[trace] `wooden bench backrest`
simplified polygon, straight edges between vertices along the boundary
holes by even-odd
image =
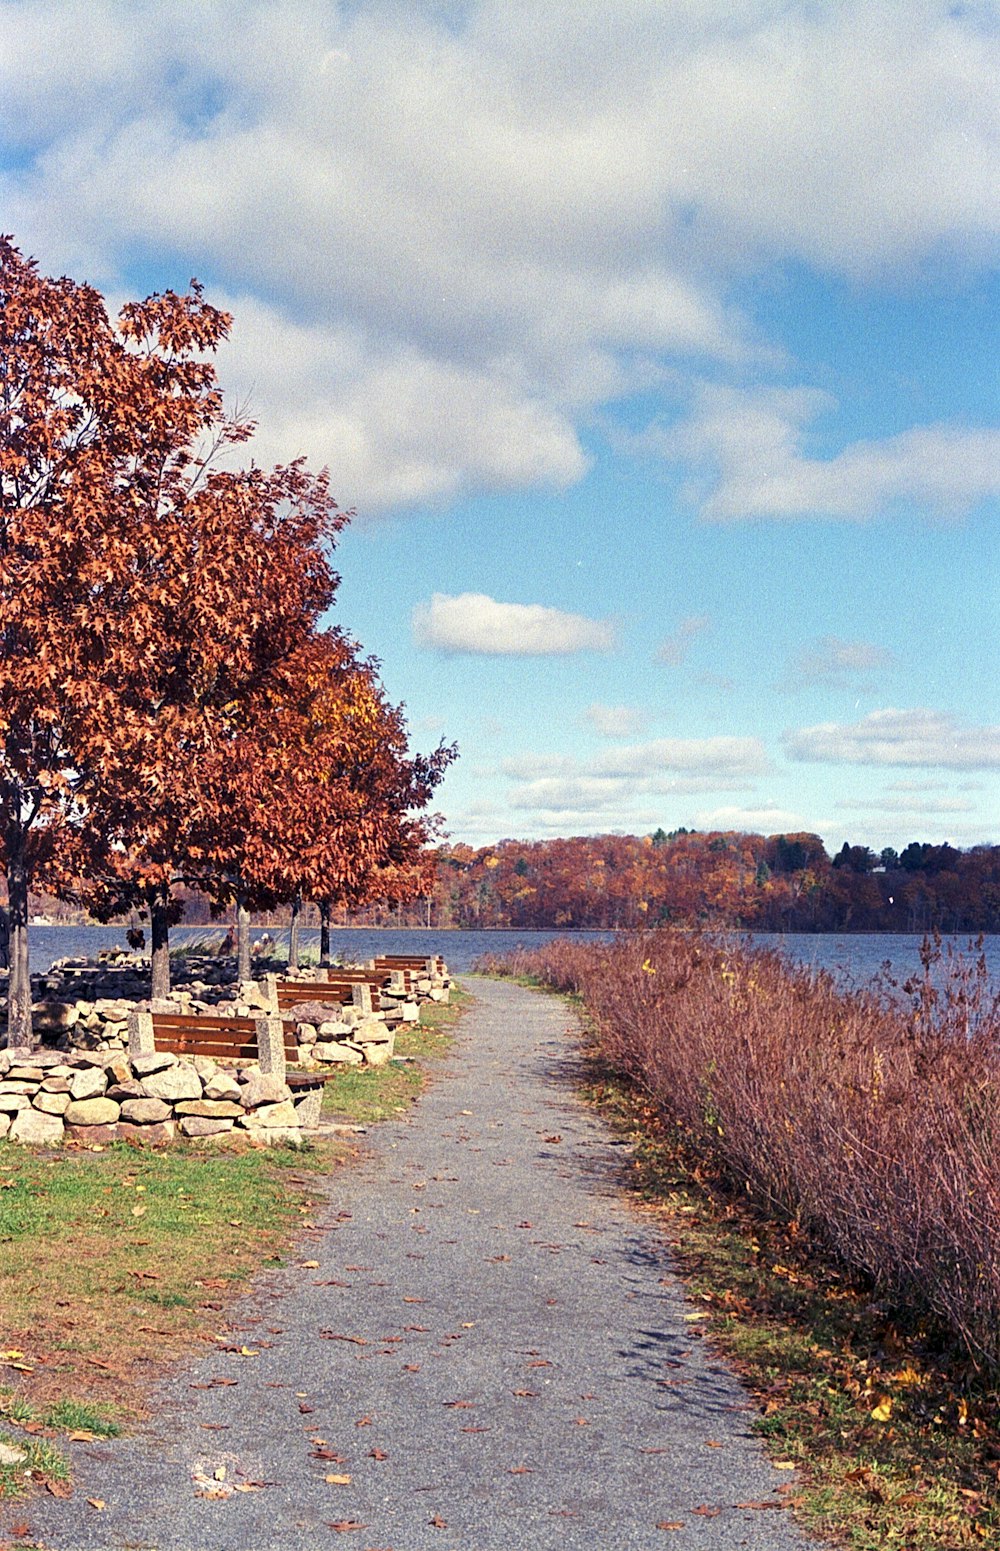
[[[256,1061],[258,1057],[256,1022],[251,1018],[227,1018],[208,1015],[152,1014],[156,1050],[183,1055],[201,1055],[213,1058],[249,1062]],[[293,1030],[287,1029],[284,1038],[286,1056],[293,1060],[297,1058],[297,1043]]]
[[[300,1003],[311,1002],[351,1005],[353,1000],[353,985],[370,983],[335,979],[327,981],[278,981],[276,988],[279,1011],[288,1009]],[[378,1011],[380,1004],[378,984],[371,984],[372,1009]]]

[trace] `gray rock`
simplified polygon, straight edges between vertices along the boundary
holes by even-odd
[[[175,1102],[180,1100],[199,1099],[202,1094],[202,1082],[196,1071],[190,1066],[178,1065],[143,1076],[143,1086],[148,1096]]]
[[[64,1135],[63,1118],[33,1109],[27,1109],[16,1115],[8,1133],[9,1139],[33,1145],[45,1145],[60,1141]]]
[[[118,1103],[103,1096],[71,1101],[64,1113],[63,1117],[67,1125],[81,1126],[110,1125],[115,1123],[119,1118],[121,1111]]]
[[[244,1114],[242,1124],[249,1128],[292,1127],[296,1126],[296,1110],[290,1097],[284,1101],[262,1105]]]
[[[9,1094],[0,1096],[0,1113],[14,1114],[30,1107],[30,1100],[27,1096],[20,1094]]]
[[[361,1050],[347,1043],[340,1043],[320,1042],[312,1047],[313,1060],[327,1064],[339,1063],[353,1065],[362,1063],[364,1058]]]
[[[235,1101],[239,1101],[241,1093],[240,1085],[231,1074],[220,1070],[206,1082],[204,1090],[204,1098],[215,1100],[231,1099]]]
[[[290,1091],[284,1082],[274,1075],[257,1073],[249,1078],[241,1088],[240,1101],[245,1110],[254,1110],[263,1105],[278,1103],[290,1098]]]
[[[178,1065],[178,1056],[167,1052],[151,1052],[132,1057],[130,1063],[134,1072],[143,1078]]]
[[[0,1095],[33,1095],[38,1089],[41,1084],[37,1081],[15,1081],[7,1079],[0,1081]]]
[[[141,1124],[130,1123],[122,1119],[117,1128],[120,1140],[149,1145],[163,1145],[171,1143],[176,1139],[176,1124],[171,1120],[159,1123]]]
[[[70,1092],[74,1100],[85,1101],[105,1094],[107,1086],[107,1078],[103,1069],[94,1067],[79,1071],[70,1079]]]
[[[186,1116],[199,1116],[203,1118],[224,1118],[233,1119],[242,1118],[245,1112],[241,1104],[230,1100],[217,1100],[201,1099],[181,1102],[176,1106],[176,1114]]]
[[[190,1115],[182,1118],[179,1123],[182,1134],[190,1138],[207,1138],[233,1131],[235,1122],[230,1118],[214,1118]]]
[[[160,1098],[152,1097],[132,1097],[125,1100],[121,1105],[121,1118],[133,1125],[142,1125],[162,1123],[172,1118],[172,1108]]]
[[[71,1098],[68,1092],[47,1092],[43,1090],[37,1093],[33,1101],[33,1107],[37,1110],[50,1115],[62,1116],[71,1102]]]

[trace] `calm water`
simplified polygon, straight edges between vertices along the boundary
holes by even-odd
[[[905,977],[919,970],[920,935],[745,934],[752,941],[778,947],[795,961],[833,972],[843,984],[860,985],[872,979],[888,959],[896,976]],[[332,932],[332,951],[346,959],[364,959],[380,953],[442,953],[452,971],[466,971],[483,952],[501,952],[519,946],[529,948],[568,934],[554,931],[472,931],[348,929]],[[101,947],[125,946],[124,927],[32,927],[30,933],[32,969],[43,972],[57,957],[94,956]],[[225,926],[178,928],[171,933],[171,942],[178,945],[185,941],[222,941]],[[1000,986],[1000,935],[986,937],[984,947],[994,981]],[[596,931],[571,934],[577,940],[605,940],[613,934]],[[303,946],[318,945],[318,931],[303,931]],[[287,932],[270,929],[279,946],[287,943]],[[969,944],[966,938],[949,939],[962,950]]]

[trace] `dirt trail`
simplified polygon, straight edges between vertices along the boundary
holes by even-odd
[[[436,1081],[407,1122],[380,1127],[362,1166],[338,1175],[323,1229],[290,1270],[266,1275],[242,1309],[234,1344],[257,1354],[213,1353],[176,1376],[158,1399],[155,1426],[130,1441],[74,1446],[77,1490],[72,1501],[40,1500],[21,1513],[40,1542],[56,1551],[137,1551],[307,1551],[334,1545],[364,1551],[649,1551],[805,1551],[788,1513],[763,1510],[789,1478],[774,1471],[748,1429],[753,1411],[733,1378],[707,1349],[651,1224],[632,1210],[617,1185],[623,1151],[572,1093],[570,1016],[560,1001],[506,984],[483,982]]]

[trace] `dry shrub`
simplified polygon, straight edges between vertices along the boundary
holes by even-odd
[[[888,981],[871,991],[843,992],[826,974],[792,966],[776,954],[678,932],[662,931],[605,945],[560,941],[480,967],[533,979],[583,997],[606,1057],[649,1093],[695,1149],[728,1183],[787,1221],[846,1268],[865,1277],[879,1296],[932,1321],[964,1346],[978,1364],[1000,1372],[1000,1009],[981,960],[943,957],[939,945],[925,945],[923,975],[901,987]]]

